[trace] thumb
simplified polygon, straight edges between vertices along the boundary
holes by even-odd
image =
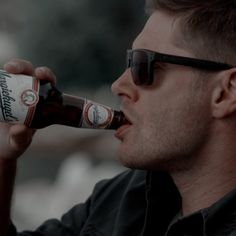
[[[8,141],[10,146],[13,150],[14,151],[20,154],[22,154],[30,144],[32,140],[33,136],[36,131],[35,129],[31,129],[27,127],[24,125],[12,125],[9,131],[9,141]]]

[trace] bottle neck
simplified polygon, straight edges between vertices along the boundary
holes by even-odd
[[[109,107],[94,102],[80,97],[73,96],[68,94],[62,93],[54,87],[44,85],[40,87],[39,99],[31,126],[33,128],[42,128],[54,124],[58,124],[80,128],[103,129],[116,129],[125,123],[125,117],[122,112],[115,111]]]
[[[71,109],[75,107],[80,109],[80,121],[78,126],[77,127],[85,128],[100,129],[116,129],[126,122],[126,119],[124,115],[121,111],[116,111],[109,107],[86,99],[85,98],[77,97],[62,93],[63,101],[63,107],[67,107],[67,106],[71,107]]]
[[[30,126],[33,128],[43,128],[54,124],[58,124],[75,127],[79,127],[83,108],[83,100],[77,97],[72,96],[62,93],[56,88],[48,84],[45,85],[41,85],[39,95],[39,101],[36,108],[33,120]]]

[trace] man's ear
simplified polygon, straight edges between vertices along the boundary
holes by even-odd
[[[212,103],[213,113],[213,117],[218,118],[223,118],[231,115],[232,113],[236,112],[236,68],[232,68],[232,69],[220,72],[217,77],[218,81],[218,82],[213,92]]]

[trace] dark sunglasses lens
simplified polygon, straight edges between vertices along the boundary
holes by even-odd
[[[135,85],[142,85],[149,84],[149,67],[148,62],[149,62],[147,53],[143,51],[133,51],[131,61],[131,71]]]

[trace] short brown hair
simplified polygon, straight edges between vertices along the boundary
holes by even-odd
[[[146,0],[146,8],[151,13],[157,10],[166,12],[167,13],[173,15],[181,20],[180,21],[182,44],[193,52],[198,57],[205,59],[210,59],[231,64],[236,65],[236,0]]]

